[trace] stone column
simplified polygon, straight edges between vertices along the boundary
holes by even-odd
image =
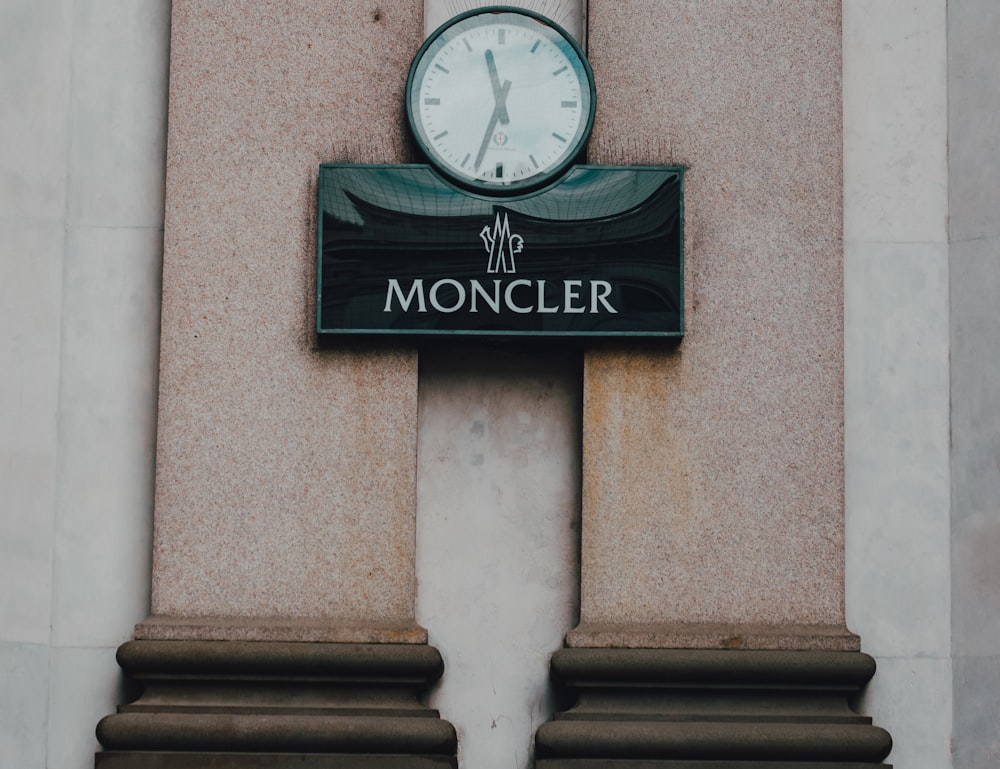
[[[889,735],[849,709],[846,696],[861,689],[875,669],[844,622],[841,40],[840,1],[678,0],[590,1],[589,52],[598,85],[598,116],[589,160],[600,163],[669,163],[686,165],[685,339],[676,348],[590,349],[585,359],[581,621],[553,662],[553,674],[576,698],[576,704],[537,734],[538,769],[591,766],[582,759],[603,758],[602,767],[643,758],[643,766],[772,766],[747,762],[795,761],[794,767],[877,765],[889,752]]]
[[[400,105],[408,64],[422,37],[419,1],[358,2],[192,0],[173,5],[158,439],[155,501],[152,615],[119,652],[119,663],[145,687],[142,697],[100,723],[98,767],[287,766],[414,767],[454,765],[455,731],[416,698],[441,672],[441,660],[414,619],[414,574],[417,360],[413,349],[337,346],[320,350],[313,330],[316,270],[315,201],[318,164],[326,161],[401,162],[407,151]]]

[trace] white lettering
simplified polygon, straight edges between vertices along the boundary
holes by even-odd
[[[433,284],[430,291],[429,298],[432,306],[440,312],[447,313],[455,312],[462,307],[466,299],[466,293],[465,289],[457,280],[451,279],[441,279]],[[456,303],[450,307],[443,306],[438,300],[438,291],[444,285],[450,285],[455,287],[458,295]]]
[[[611,283],[602,280],[588,281],[577,279],[563,279],[562,304],[547,304],[546,292],[547,280],[518,279],[508,282],[498,279],[484,285],[479,280],[470,279],[467,284],[451,278],[436,280],[425,294],[424,279],[416,278],[405,292],[398,279],[390,278],[387,284],[386,299],[383,312],[392,312],[396,303],[403,313],[415,308],[418,313],[427,313],[427,299],[435,311],[448,314],[459,312],[465,307],[471,313],[479,313],[481,305],[496,314],[500,314],[505,306],[508,311],[521,314],[538,313],[596,314],[604,312],[617,314],[618,310],[609,301],[613,291]],[[515,292],[521,287],[533,289],[537,295],[537,304],[519,304],[515,299]],[[583,296],[585,283],[590,283],[589,310]],[[455,290],[455,296],[451,302],[446,298],[448,288]],[[528,297],[520,296],[521,302]]]
[[[470,312],[476,313],[478,310],[476,302],[478,296],[482,298],[494,313],[500,314],[500,290],[501,280],[494,280],[493,294],[492,298],[480,284],[478,280],[473,279],[471,282],[471,303]]]
[[[608,312],[616,314],[618,311],[608,303],[606,299],[610,294],[612,290],[612,286],[607,281],[593,281],[591,285],[591,306],[590,313],[596,313],[600,311],[597,308],[598,301],[605,306]]]
[[[416,294],[419,312],[426,312],[425,299],[423,289],[423,279],[415,279],[408,294],[404,297],[402,290],[397,279],[389,279],[388,283],[386,304],[383,312],[391,312],[392,297],[394,292],[398,300],[402,311],[407,312],[414,297]]]
[[[560,308],[558,306],[548,307],[545,304],[545,280],[538,280],[538,313],[558,313]]]
[[[582,285],[582,280],[574,280],[564,280],[564,313],[582,313],[586,312],[586,306],[574,306],[573,301],[580,299],[580,288]]]
[[[505,293],[505,302],[507,307],[512,311],[523,314],[532,312],[534,308],[532,306],[526,307],[522,307],[515,304],[512,296],[514,288],[519,285],[530,286],[532,281],[521,279],[513,281],[507,285]]]

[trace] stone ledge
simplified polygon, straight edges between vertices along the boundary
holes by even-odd
[[[572,648],[555,651],[551,661],[553,677],[564,686],[575,689],[591,687],[630,686],[675,688],[689,686],[759,687],[769,689],[790,687],[859,691],[875,674],[875,660],[868,655],[860,653],[793,651],[764,651],[697,649]]]
[[[125,674],[140,681],[179,675],[209,677],[215,680],[230,677],[307,677],[312,680],[351,680],[379,679],[380,683],[399,682],[427,685],[439,679],[443,672],[443,661],[438,650],[426,645],[389,644],[217,641],[130,641],[119,647],[116,657]]]
[[[97,753],[96,769],[216,769],[311,769],[457,769],[454,757],[439,756],[389,755],[307,754],[185,753],[139,752]]]
[[[804,762],[794,761],[776,763],[772,761],[727,761],[632,759],[540,759],[535,762],[535,769],[872,769],[876,767],[887,768],[882,765],[874,765],[870,763],[813,761]]]
[[[596,648],[691,649],[817,651],[856,652],[860,650],[860,638],[841,625],[783,625],[704,623],[694,624],[682,623],[627,624],[583,622],[566,635],[566,647]]]
[[[263,641],[315,643],[402,644],[426,644],[428,640],[427,630],[413,623],[401,622],[365,622],[331,619],[271,617],[183,617],[163,615],[155,615],[135,626],[134,639],[140,640],[185,641]]]
[[[437,718],[363,717],[335,715],[292,715],[220,713],[124,713],[108,716],[97,727],[98,740],[109,750],[190,752],[371,753],[448,754],[456,751],[456,733],[450,724]]]
[[[721,760],[860,762],[880,761],[890,751],[891,741],[883,730],[863,725],[827,724],[629,721],[597,722],[556,721],[544,725],[539,731],[536,743],[536,754],[540,757],[553,755],[565,758],[585,758]]]

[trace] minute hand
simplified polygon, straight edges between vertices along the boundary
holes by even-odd
[[[502,107],[499,118],[499,122],[504,125],[509,124],[509,118],[505,103],[506,91],[501,94],[502,88],[495,61],[494,55],[491,49],[485,50],[485,57],[490,77],[496,103]]]
[[[498,95],[496,105],[492,114],[477,155],[474,168],[477,172],[483,160],[495,127],[505,109],[505,103],[506,97],[511,85],[511,81],[505,81],[501,87]]]

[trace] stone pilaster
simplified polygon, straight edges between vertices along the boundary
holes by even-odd
[[[599,109],[589,162],[669,163],[685,165],[685,338],[677,347],[591,348],[585,356],[584,386],[581,621],[553,661],[553,675],[574,703],[536,734],[540,769],[795,767],[870,766],[883,760],[891,744],[888,735],[851,711],[848,702],[874,672],[844,620],[841,10],[838,0],[816,2],[731,0],[620,3],[590,0],[588,50],[599,86]]]
[[[425,767],[454,765],[455,731],[416,699],[441,673],[440,658],[414,620],[417,357],[413,349],[374,346],[318,348],[314,331],[316,177],[320,162],[398,162],[408,158],[400,105],[409,62],[422,37],[419,1],[306,3],[194,0],[173,5],[151,616],[118,654],[124,672],[143,686],[142,697],[100,723],[101,769],[200,767]]]

